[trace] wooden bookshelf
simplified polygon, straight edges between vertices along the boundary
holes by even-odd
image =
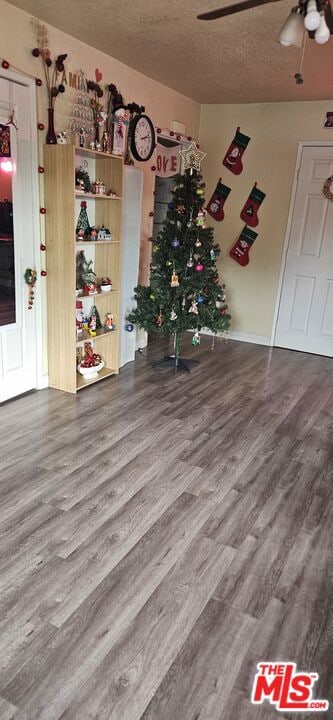
[[[119,319],[120,256],[121,250],[121,199],[123,191],[123,161],[122,157],[67,145],[46,145],[44,149],[46,222],[48,327],[49,382],[51,387],[72,393],[104,378],[119,372],[119,331],[99,332],[93,337],[84,332],[81,337],[76,335],[76,300],[82,300],[87,313],[95,303],[103,323],[107,312],[112,313],[118,326]],[[87,253],[87,259],[92,259],[97,281],[105,275],[112,279],[112,291],[88,296],[80,295],[76,297],[76,253],[83,247]],[[93,343],[94,350],[102,356],[105,366],[95,379],[86,382],[76,370],[76,346],[87,340]],[[88,198],[88,214],[91,225],[104,226],[110,229],[111,236],[117,240],[76,242],[75,233],[81,199]],[[116,191],[117,197],[75,192],[75,168],[85,163],[92,181],[102,179],[108,188]],[[100,199],[114,202],[99,202]]]

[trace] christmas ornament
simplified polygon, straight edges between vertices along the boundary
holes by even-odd
[[[129,322],[125,324],[125,330],[128,332],[132,332],[134,329],[134,325],[131,323]]]
[[[198,306],[196,301],[194,300],[193,300],[190,307],[188,312],[191,313],[198,315]]]
[[[194,264],[193,258],[192,256],[192,252],[191,250],[190,256],[187,262],[187,266],[188,268],[192,268]]]
[[[242,266],[246,266],[249,262],[249,252],[258,234],[246,226],[242,231],[240,236],[230,251],[230,256],[237,262]]]
[[[186,299],[185,295],[183,295],[182,302],[182,308],[184,309],[186,305]]]
[[[179,244],[179,239],[176,237],[172,239],[171,243],[172,247],[176,248],[177,247],[178,247],[180,243]]]
[[[252,227],[256,227],[259,222],[257,214],[260,206],[265,198],[265,194],[261,190],[257,189],[257,183],[255,183],[247,200],[240,214],[241,219],[248,225]]]
[[[77,223],[76,230],[76,240],[81,242],[88,239],[89,235],[90,235],[91,229],[87,213],[87,205],[86,201],[81,201],[80,206],[81,207]]]
[[[205,224],[206,210],[200,210],[197,215],[196,222],[197,227],[205,228]]]
[[[206,153],[200,152],[195,142],[193,141],[186,150],[179,151],[181,158],[184,162],[184,170],[190,169],[193,173],[193,169],[200,173],[201,167],[201,163],[205,156],[206,158]]]
[[[251,138],[238,131],[241,129],[238,126],[234,138],[227,151],[223,160],[223,165],[229,169],[233,174],[237,175],[241,173],[243,169],[241,158]]]
[[[202,244],[199,238],[197,238],[195,242],[195,247],[199,248],[199,246],[200,248]]]
[[[167,260],[166,262],[166,266],[169,267],[172,265],[172,261],[171,260]]]
[[[204,298],[200,293],[197,297],[197,301],[200,305],[201,304],[204,302]]]
[[[201,345],[200,344],[201,341],[200,336],[198,330],[197,330],[193,336],[191,341],[193,346]]]
[[[324,195],[328,200],[333,201],[333,176],[330,176],[325,182],[322,191]]]
[[[171,200],[168,204],[168,209],[173,210],[175,207],[173,200],[172,202]]]
[[[202,272],[204,269],[204,265],[200,262],[198,262],[195,266],[195,268],[194,268],[196,272]]]
[[[30,268],[26,268],[26,270],[24,274],[24,278],[25,282],[28,286],[29,290],[28,291],[28,309],[32,309],[33,304],[34,300],[34,289],[36,282],[37,278],[37,274],[36,270]]]
[[[161,327],[162,326],[164,321],[162,313],[162,309],[160,308],[159,314],[156,319],[156,323],[157,327]]]
[[[198,196],[202,196],[204,194],[204,190],[202,188],[198,188],[196,191],[196,193]]]
[[[5,60],[4,61],[3,59],[1,64],[3,69],[9,69],[9,62]]]
[[[155,300],[155,296],[152,292],[149,297],[150,297],[151,300]]]
[[[215,249],[211,248],[210,253],[210,258],[213,262],[216,258],[216,255],[214,250]]]
[[[207,206],[207,212],[217,221],[222,221],[224,218],[224,204],[231,190],[228,186],[224,185],[221,181],[220,177],[218,182],[211,198]]]
[[[191,208],[190,212],[190,216],[189,219],[187,223],[187,228],[191,228],[193,224],[193,210]]]
[[[170,320],[173,321],[177,319],[177,315],[175,311],[174,310],[173,308],[171,311],[170,318]]]
[[[180,205],[176,207],[176,212],[179,214],[183,215],[185,212],[185,207],[184,205]]]
[[[179,282],[178,275],[177,275],[174,270],[171,277],[171,281],[170,283],[171,287],[177,287],[179,286]]]
[[[159,250],[159,246],[158,244],[154,244],[152,249],[153,253],[155,253]]]
[[[41,275],[42,277],[46,277],[47,275],[47,271],[43,270],[41,270]]]

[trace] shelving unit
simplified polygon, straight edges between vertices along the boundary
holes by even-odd
[[[113,314],[117,325],[119,321],[119,304],[122,200],[123,188],[123,161],[122,157],[67,145],[48,145],[44,147],[47,266],[48,335],[49,383],[51,387],[73,393],[89,385],[119,372],[119,332],[99,330],[93,338],[86,330],[77,337],[76,330],[76,299],[82,300],[85,314],[89,313],[95,303],[103,323],[108,311]],[[102,276],[111,277],[113,290],[92,295],[76,295],[76,254],[80,249],[84,249],[87,260],[93,260],[93,267],[98,282]],[[86,382],[76,370],[76,348],[88,340],[93,344],[95,352],[100,353],[105,365],[96,378]],[[87,203],[87,210],[90,224],[110,228],[112,240],[76,242],[76,226],[80,208],[80,202],[84,199]],[[116,191],[116,197],[75,192],[75,168],[84,165],[92,181],[102,179],[108,188]]]

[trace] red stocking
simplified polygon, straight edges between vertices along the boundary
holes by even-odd
[[[224,219],[224,212],[223,207],[226,200],[231,190],[231,189],[222,183],[220,178],[217,184],[213,194],[207,206],[207,211],[216,221],[220,221]]]
[[[245,226],[240,236],[233,247],[230,251],[230,256],[237,262],[242,266],[246,266],[249,262],[249,252],[258,234],[246,226]]]
[[[236,175],[240,174],[243,169],[241,158],[251,138],[239,132],[239,127],[238,127],[234,138],[223,160],[223,165]]]
[[[251,227],[256,227],[259,222],[257,213],[259,208],[263,201],[265,197],[265,193],[264,193],[256,187],[257,183],[255,183],[247,200],[240,214],[241,219]]]

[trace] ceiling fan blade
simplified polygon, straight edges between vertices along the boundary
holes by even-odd
[[[238,2],[234,4],[198,15],[196,19],[203,20],[213,20],[239,12],[245,10],[266,4],[272,2],[277,2],[281,0],[245,0],[242,2]]]

